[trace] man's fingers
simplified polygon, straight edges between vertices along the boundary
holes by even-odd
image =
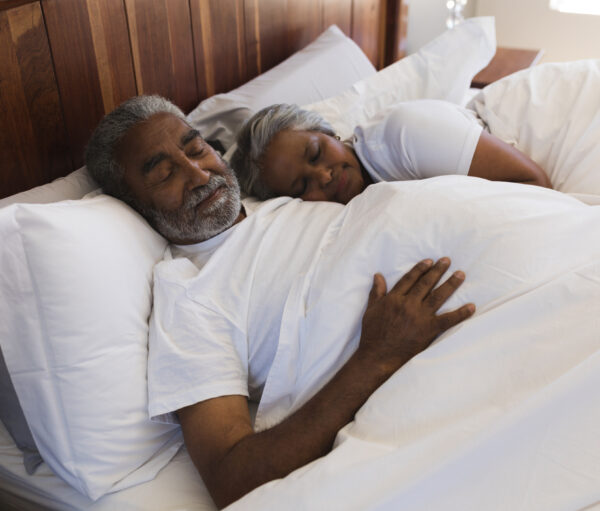
[[[371,288],[368,299],[368,305],[370,305],[376,300],[384,296],[387,291],[387,287],[385,279],[382,274],[376,273],[374,276],[372,288]]]
[[[461,271],[456,271],[442,284],[431,292],[426,301],[429,306],[436,312],[460,286],[465,281],[465,274]]]
[[[475,304],[470,303],[463,306],[456,310],[446,313],[437,316],[438,321],[438,325],[441,333],[470,317],[474,314],[475,310]]]
[[[425,259],[416,264],[412,269],[400,278],[393,288],[393,291],[401,294],[406,294],[425,272],[429,270],[433,264],[432,259]]]
[[[412,295],[422,300],[426,298],[439,281],[450,265],[450,259],[446,257],[443,257],[436,262],[430,270],[422,274],[422,275],[415,283],[412,289],[410,290]]]

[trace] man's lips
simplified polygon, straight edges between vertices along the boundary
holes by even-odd
[[[224,185],[221,185],[204,199],[195,206],[196,211],[201,210],[209,206],[214,202],[220,198],[224,192]]]

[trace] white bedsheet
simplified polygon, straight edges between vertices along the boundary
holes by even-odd
[[[0,423],[0,509],[13,511],[40,511],[44,510],[73,511],[214,511],[216,508],[185,449],[181,450],[158,475],[154,480],[114,493],[105,495],[95,502],[82,495],[55,475],[46,464],[42,464],[33,476],[27,475],[23,465],[22,454],[13,442],[2,423]]]
[[[447,305],[451,308],[472,300],[478,307],[476,316],[442,335],[433,346],[409,362],[369,399],[354,421],[339,433],[333,452],[281,480],[266,484],[233,505],[231,509],[392,509],[397,510],[534,509],[547,510],[581,509],[600,501],[600,353],[600,207],[588,206],[560,192],[524,185],[490,182],[476,178],[449,176],[422,181],[374,185],[353,201],[332,231],[331,238],[287,307],[279,349],[258,413],[260,427],[268,426],[299,406],[326,380],[325,374],[341,365],[351,350],[340,348],[348,338],[358,341],[359,323],[374,271],[382,271],[390,285],[422,257],[452,256],[452,269],[464,269],[468,279]]]

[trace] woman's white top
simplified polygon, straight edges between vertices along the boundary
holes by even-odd
[[[358,157],[374,182],[420,179],[445,175],[467,175],[482,129],[473,113],[453,103],[437,100],[418,100],[398,104],[394,107],[383,112],[366,123],[356,127],[352,141]]]

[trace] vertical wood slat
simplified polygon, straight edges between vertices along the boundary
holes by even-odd
[[[135,94],[136,89],[129,40],[128,28],[126,22],[125,12],[122,4],[108,0],[87,0],[91,31],[94,47],[96,66],[98,70],[103,100],[104,113],[110,112],[123,101]]]
[[[323,8],[323,21],[322,28],[323,30],[327,29],[330,25],[335,24],[348,36],[350,37],[351,33],[352,11],[352,0],[323,0],[322,10]]]
[[[39,1],[0,11],[0,151],[2,155],[2,171],[0,175],[0,198],[44,183],[69,171],[71,166],[66,147],[66,139],[57,86],[52,66],[51,56]]]
[[[197,79],[200,99],[203,99],[214,94],[228,91],[244,83],[250,78],[247,67],[245,45],[244,0],[190,0],[190,6],[192,21]]]
[[[387,7],[385,31],[386,36],[385,57],[384,66],[392,64],[406,55],[406,45],[408,14],[408,7],[407,0],[387,0]]]
[[[312,41],[322,32],[323,24],[323,17],[322,0],[305,0],[301,2],[290,0],[245,0],[246,35],[249,51],[247,58],[250,75],[256,75],[262,73],[271,68]]]
[[[352,11],[352,22],[351,37],[362,49],[375,67],[380,68],[384,67],[385,28],[386,0],[353,0]]]
[[[160,94],[170,99],[185,111],[192,110],[199,98],[196,78],[193,48],[192,28],[188,0],[125,0],[138,94]]]
[[[263,69],[263,65],[261,57],[261,51],[259,7],[259,0],[244,0],[245,46],[247,72],[250,77],[254,77],[260,74]]]
[[[75,167],[82,165],[84,147],[99,119],[121,101],[135,94],[135,88],[125,12],[122,3],[109,0],[42,0],[42,4],[63,108],[71,155]]]

